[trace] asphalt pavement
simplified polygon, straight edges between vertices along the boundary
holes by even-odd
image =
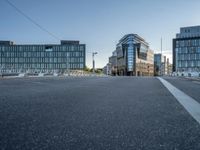
[[[36,150],[41,149],[56,150],[54,149],[75,150],[143,150],[200,150],[200,124],[192,118],[190,114],[185,109],[157,78],[153,77],[72,77],[62,78],[56,77],[54,78],[24,78],[0,79],[0,149],[5,150],[10,150],[14,149],[25,150],[31,149]],[[199,94],[200,84],[187,80],[182,81],[180,78],[164,78],[199,102]]]
[[[168,81],[175,86],[187,94],[192,97],[200,103],[200,80],[198,79],[191,78],[177,77],[164,77],[164,79]]]

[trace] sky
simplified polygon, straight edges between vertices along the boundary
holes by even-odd
[[[99,52],[95,57],[96,63],[96,67],[104,67],[108,61],[108,57],[111,56],[116,47],[117,42],[126,34],[134,33],[139,35],[145,39],[150,45],[150,49],[154,50],[154,53],[159,53],[161,49],[161,36],[163,43],[163,53],[169,57],[171,62],[172,40],[179,31],[181,27],[200,25],[200,0],[8,0],[11,2],[33,20],[57,37],[60,38],[56,39],[39,28],[34,24],[28,20],[7,3],[6,0],[0,0],[0,40],[11,40],[18,44],[60,44],[59,39],[65,40],[79,40],[81,43],[86,44],[86,65],[90,67],[92,66],[92,52]]]

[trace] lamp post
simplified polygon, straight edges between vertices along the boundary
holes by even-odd
[[[93,68],[93,75],[95,72],[95,63],[94,56],[99,53],[95,52],[93,52],[92,55]]]

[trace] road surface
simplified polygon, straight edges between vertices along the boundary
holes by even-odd
[[[35,150],[42,149],[53,150],[57,149],[74,150],[122,150],[184,150],[200,150],[200,125],[177,100],[161,82],[157,77],[77,77],[59,78],[55,78],[28,78],[0,79],[0,149],[5,150],[20,149],[31,149]],[[171,78],[167,77],[162,79],[164,79],[199,103],[200,103],[200,86],[199,82],[181,78]]]

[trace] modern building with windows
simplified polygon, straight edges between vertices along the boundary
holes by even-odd
[[[115,50],[114,52],[113,52],[111,57],[109,57],[109,63],[111,67],[110,66],[111,70],[112,71],[110,71],[112,76],[113,74],[114,76],[117,75],[117,54]]]
[[[158,53],[160,54],[154,54],[154,74],[155,76],[159,76],[163,73],[161,71],[162,65],[164,61],[164,56],[163,58],[162,54]]]
[[[157,54],[154,54],[154,75],[157,76],[167,75],[171,75],[172,71],[172,64],[170,64],[169,60],[170,59],[160,53]]]
[[[194,26],[192,27],[186,27],[180,28],[180,33],[177,34],[175,39],[173,39],[173,71],[176,72],[200,72],[200,26]]]
[[[17,45],[10,41],[0,41],[0,71],[3,72],[15,72],[19,73],[24,72],[38,73],[43,72],[58,72],[62,73],[66,71],[67,70],[81,70],[85,68],[86,62],[86,45],[84,44],[80,44],[79,41],[70,41],[64,40],[59,44],[55,44],[33,45]]]
[[[103,73],[107,75],[112,75],[112,72],[111,63],[107,63],[106,66],[103,67]]]
[[[120,40],[116,47],[117,59],[117,73],[118,75],[133,76],[153,76],[154,74],[154,55],[153,51],[149,49],[149,44],[141,37],[136,34],[128,34],[123,37]]]

